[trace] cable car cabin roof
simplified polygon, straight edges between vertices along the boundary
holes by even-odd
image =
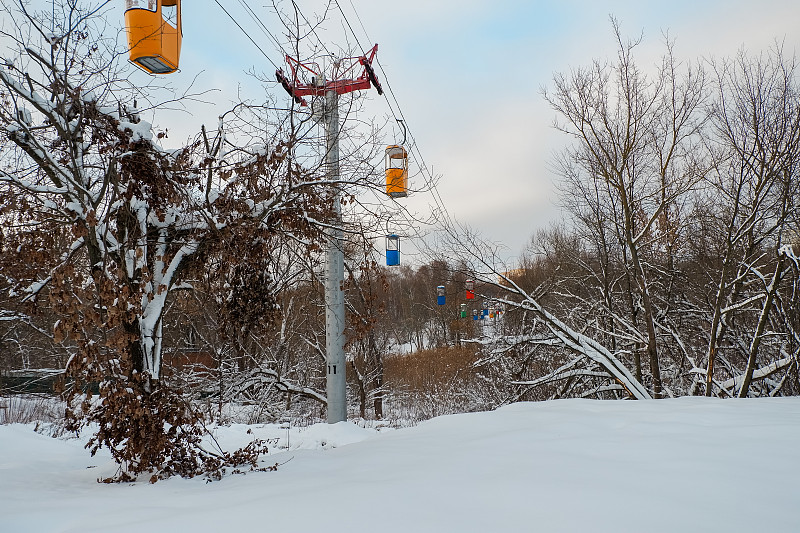
[[[407,158],[407,152],[403,146],[397,145],[391,145],[386,147],[385,154],[391,158]]]

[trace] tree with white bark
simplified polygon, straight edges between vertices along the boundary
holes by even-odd
[[[5,15],[15,22],[3,30],[7,45],[0,61],[0,140],[3,150],[0,184],[5,198],[24,195],[26,210],[15,214],[40,231],[53,223],[65,228],[70,238],[44,276],[24,288],[29,299],[46,294],[61,319],[55,326],[55,339],[75,346],[66,371],[74,380],[70,413],[74,429],[92,420],[100,425],[91,442],[93,450],[105,445],[122,465],[119,480],[146,471],[158,476],[213,471],[254,456],[210,452],[199,446],[198,414],[162,380],[165,309],[176,292],[192,290],[192,281],[210,267],[215,268],[228,334],[235,338],[278,317],[276,295],[296,274],[287,266],[286,248],[306,257],[318,250],[331,215],[334,195],[370,185],[371,174],[329,182],[317,160],[301,158],[314,150],[301,147],[312,124],[307,117],[265,115],[270,107],[239,106],[221,117],[215,132],[202,131],[193,142],[176,150],[162,147],[163,132],[154,132],[136,103],[151,101],[150,88],[133,87],[127,82],[126,65],[102,33],[103,9],[76,2],[57,3],[61,16],[52,22],[47,15],[29,12],[25,3],[4,5]],[[99,402],[81,391],[88,382],[99,382]],[[258,136],[246,135],[255,123],[261,128]]]

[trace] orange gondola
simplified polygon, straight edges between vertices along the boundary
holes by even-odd
[[[130,60],[139,67],[151,74],[168,74],[178,70],[182,36],[181,13],[181,0],[126,0],[125,20]]]
[[[408,155],[403,146],[397,145],[391,145],[386,148],[385,156],[386,191],[389,196],[395,198],[406,197],[408,185]]]

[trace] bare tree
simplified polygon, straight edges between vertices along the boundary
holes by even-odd
[[[569,75],[555,75],[553,92],[544,91],[544,96],[563,121],[555,126],[572,137],[576,143],[565,151],[559,162],[561,174],[579,184],[580,197],[592,205],[593,221],[600,243],[606,242],[606,225],[610,225],[608,233],[617,236],[624,251],[626,270],[633,282],[630,304],[634,325],[638,329],[637,313],[640,306],[654,395],[660,398],[663,389],[658,341],[657,311],[653,293],[652,276],[648,268],[654,248],[654,237],[660,221],[668,221],[672,208],[697,179],[690,159],[691,141],[703,120],[699,113],[704,93],[703,73],[689,68],[680,69],[669,47],[653,79],[635,64],[633,53],[640,41],[623,41],[617,22],[611,19],[618,45],[618,60],[611,65],[596,60],[590,68],[573,70]],[[666,250],[669,257],[671,248],[667,242]]]
[[[755,59],[742,52],[734,60],[714,63],[716,97],[713,108],[715,164],[707,179],[712,191],[715,228],[724,238],[719,252],[722,259],[718,274],[713,305],[707,359],[705,394],[713,394],[720,346],[738,314],[746,312],[749,304],[762,299],[760,315],[750,345],[746,375],[752,376],[754,362],[783,272],[785,254],[779,253],[770,258],[769,249],[779,251],[781,244],[781,232],[796,208],[798,163],[800,159],[800,111],[795,61],[786,58],[779,47]],[[750,290],[754,277],[764,280],[764,289],[753,294]],[[740,393],[746,395],[750,380],[745,376]],[[771,276],[760,273],[764,267],[774,270]]]
[[[216,263],[226,280],[223,308],[234,331],[242,332],[276,318],[275,294],[290,281],[276,276],[285,273],[281,242],[297,242],[308,255],[318,249],[331,216],[335,191],[351,192],[368,183],[370,176],[326,181],[312,148],[302,149],[309,121],[284,116],[263,124],[261,136],[248,135],[252,122],[240,106],[221,120],[215,133],[202,132],[192,144],[176,151],[161,148],[160,137],[142,118],[135,102],[147,101],[148,93],[128,84],[112,44],[99,33],[103,12],[74,2],[64,2],[60,19],[51,25],[46,16],[28,12],[24,2],[5,10],[14,23],[0,73],[0,130],[6,147],[0,181],[10,190],[25,196],[27,205],[38,214],[34,223],[57,223],[68,229],[71,237],[47,275],[27,287],[30,298],[46,291],[62,319],[55,328],[56,339],[74,342],[78,350],[66,369],[79,382],[73,393],[80,394],[79,384],[99,380],[101,403],[85,401],[71,412],[78,425],[92,419],[101,423],[92,447],[108,446],[125,468],[119,479],[147,470],[162,476],[216,468],[235,457],[210,453],[200,448],[196,412],[162,382],[164,314],[172,294],[191,289],[194,273],[214,257],[237,257]],[[271,272],[263,265],[279,265]]]
[[[454,255],[460,255],[462,264],[486,287],[485,291],[490,288],[494,302],[503,306],[510,312],[529,313],[535,320],[521,320],[521,331],[496,334],[482,342],[498,344],[512,347],[525,358],[531,354],[529,346],[559,347],[563,349],[557,355],[560,359],[564,357],[564,349],[575,356],[568,366],[558,364],[554,375],[544,382],[568,379],[572,375],[560,372],[580,364],[586,369],[575,373],[601,382],[587,394],[619,391],[626,397],[648,400],[651,396],[620,359],[599,342],[575,329],[549,311],[540,301],[547,291],[540,286],[528,291],[515,281],[513,273],[498,256],[497,249],[466,228],[450,225],[444,228],[446,233],[441,242]],[[537,383],[519,382],[518,385],[533,386]]]

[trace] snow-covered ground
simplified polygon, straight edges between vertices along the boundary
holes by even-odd
[[[228,476],[212,484],[196,478],[114,485],[98,484],[96,478],[113,475],[115,467],[106,454],[91,458],[78,440],[55,440],[33,432],[31,425],[0,426],[0,531],[9,533],[88,532],[390,532],[497,532],[501,531],[650,532],[800,532],[800,398],[743,400],[684,398],[654,401],[609,401],[569,400],[532,404],[517,404],[492,412],[440,417],[410,429],[374,431],[346,423],[289,430],[289,450],[285,450],[287,431],[276,426],[235,426],[217,429],[219,441],[233,446],[255,436],[273,438],[273,452],[263,464],[284,463],[277,471]]]

